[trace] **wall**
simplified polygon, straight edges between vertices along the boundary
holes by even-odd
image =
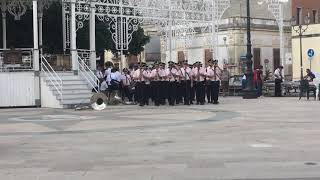
[[[305,70],[310,67],[310,63],[311,61],[311,68],[313,72],[317,72],[320,73],[320,24],[316,24],[312,25],[309,25],[309,26],[307,30],[304,34],[302,41],[302,45],[303,65],[303,71],[304,75],[306,75]],[[294,30],[292,34],[293,38],[292,40],[293,66],[293,77],[296,81],[300,79],[300,42],[299,37],[296,36],[298,35]],[[308,49],[314,49],[315,53],[315,57],[310,61],[308,57],[307,54]]]
[[[219,66],[223,67],[224,60],[238,67],[232,70],[234,74],[241,74],[240,67],[240,57],[246,55],[246,35],[244,30],[230,30],[226,31],[221,31],[219,34],[219,43],[218,54]],[[252,30],[252,49],[257,48],[261,48],[261,55],[260,64],[264,66],[264,60],[267,59],[271,62],[268,65],[270,70],[274,72],[273,63],[273,49],[280,49],[280,45],[279,32],[275,30],[274,31],[260,30]],[[192,40],[191,46],[187,48],[187,58],[191,64],[197,61],[200,61],[204,63],[205,55],[205,49],[210,49],[208,42],[210,38],[210,34],[205,34],[208,36],[206,37],[202,34]],[[178,56],[177,52],[185,50],[182,45],[176,42],[172,54],[172,60],[176,62],[178,61]],[[285,54],[291,52],[291,34],[287,33],[285,35]],[[291,71],[291,65],[286,63],[284,59],[285,67],[285,75],[289,75]],[[166,62],[170,61],[169,60],[169,51],[166,51]],[[228,38],[225,43],[224,37]]]
[[[36,100],[39,95],[39,93],[38,95],[39,89],[35,89],[37,84],[38,80],[35,79],[39,77],[36,77],[34,72],[0,72],[0,107],[8,107],[31,106],[36,106]]]
[[[312,10],[317,10],[318,15],[317,16],[316,23],[320,23],[319,13],[320,11],[320,1],[318,0],[292,0],[292,15],[296,17],[297,15],[297,8],[302,8],[302,13],[303,17],[307,16],[308,14],[310,15],[312,14]]]

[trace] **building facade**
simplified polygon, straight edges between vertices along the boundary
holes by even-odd
[[[220,23],[220,27],[218,41],[218,52],[217,54],[219,61],[221,67],[226,63],[234,74],[242,74],[244,69],[244,62],[246,54],[246,1],[244,0],[231,0],[231,6],[225,13]],[[276,20],[272,13],[268,9],[268,4],[262,4],[257,2],[260,0],[251,0],[252,28],[252,47],[254,66],[262,65],[272,71],[283,62],[282,61],[280,55],[280,35],[278,25]],[[211,34],[198,34],[192,38],[190,45],[186,48],[183,42],[175,40],[173,44],[174,51],[173,51],[171,56],[173,61],[181,61],[184,59],[188,59],[191,63],[193,62],[200,61],[205,62],[213,56],[210,47]],[[291,34],[290,21],[292,14],[291,1],[283,3],[284,21],[284,51],[285,57],[291,57]],[[285,58],[284,61],[286,75],[291,76],[292,72],[292,63]],[[169,61],[169,51],[165,49],[162,49],[162,61]]]
[[[304,23],[304,17],[309,16],[310,18],[310,22],[311,24],[315,24],[320,23],[319,13],[320,11],[320,1],[316,0],[292,0],[292,14],[296,19],[297,24]]]
[[[296,21],[296,25],[303,24],[303,28],[307,28],[306,32],[303,33],[302,38],[302,61],[303,75],[306,75],[306,69],[310,69],[314,72],[320,73],[320,18],[319,14],[320,10],[320,1],[310,0],[292,0],[292,13],[294,17],[295,15]],[[301,68],[300,45],[300,38],[298,33],[293,30],[292,35],[292,42],[293,64],[293,80],[300,80]],[[307,15],[310,19],[310,23],[307,27],[304,20]],[[308,57],[308,51],[312,49],[314,52],[314,57]]]

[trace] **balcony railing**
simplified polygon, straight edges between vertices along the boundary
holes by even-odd
[[[33,69],[33,49],[31,48],[20,48],[18,49],[0,49],[0,72],[11,72],[28,71],[32,71]]]

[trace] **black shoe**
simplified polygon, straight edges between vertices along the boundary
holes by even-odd
[[[220,103],[217,101],[212,104],[216,104],[216,105]]]
[[[204,105],[206,103],[203,102],[201,103],[200,104],[200,105]]]
[[[141,105],[138,105],[142,107],[146,105],[144,104],[140,104]]]

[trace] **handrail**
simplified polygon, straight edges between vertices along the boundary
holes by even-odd
[[[50,64],[42,54],[41,56],[41,71],[45,73],[46,76],[50,81],[53,85],[55,89],[58,93],[60,97],[61,102],[63,102],[63,82],[59,75],[57,74]]]
[[[80,73],[90,86],[98,93],[100,90],[100,86],[99,88],[100,81],[96,76],[95,74],[84,61],[80,56],[78,56],[78,60],[79,70]]]

